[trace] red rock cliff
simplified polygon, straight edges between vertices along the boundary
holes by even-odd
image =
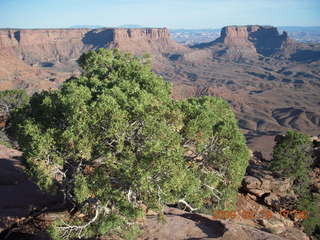
[[[149,53],[154,54],[157,58],[161,58],[162,54],[174,52],[177,50],[187,49],[171,40],[169,32],[167,28],[147,29],[111,29],[103,28],[101,29],[0,29],[0,89],[12,88],[16,85],[21,87],[22,81],[24,87],[29,87],[29,84],[33,84],[40,79],[47,79],[46,86],[55,87],[58,82],[51,79],[66,79],[65,75],[60,76],[60,73],[69,73],[79,71],[76,62],[81,54],[89,50],[101,48],[120,48],[121,50],[137,54]],[[49,69],[55,68],[53,72]],[[161,62],[162,60],[153,62]]]
[[[23,60],[31,64],[42,62],[60,62],[64,60],[77,58],[85,51],[92,49],[103,47],[118,47],[123,50],[135,53],[144,52],[149,52],[151,53],[160,49],[171,51],[177,48],[184,48],[170,39],[170,33],[165,27],[161,29],[74,29],[34,29],[26,30],[4,29],[0,30],[0,49],[13,52]]]
[[[114,29],[113,31],[114,37],[113,41],[133,40],[143,40],[141,39],[148,40],[159,40],[170,39],[170,34],[168,30],[169,29],[163,28],[161,29]]]

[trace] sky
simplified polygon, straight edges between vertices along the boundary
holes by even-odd
[[[252,24],[282,26],[320,26],[320,0],[0,0],[0,28],[63,28],[75,25],[99,25],[109,27],[115,27],[121,25],[130,24],[141,25],[147,27],[167,27],[172,29],[179,28],[191,29],[220,28],[227,25],[247,25]]]

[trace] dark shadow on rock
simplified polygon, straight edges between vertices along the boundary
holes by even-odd
[[[112,29],[96,29],[86,33],[82,41],[85,45],[90,45],[95,49],[102,48],[106,47],[109,43],[113,41],[114,37],[114,30]]]
[[[0,237],[3,237],[3,239],[8,240],[34,240],[36,239],[34,235],[26,233],[22,233],[14,232],[9,235],[7,236],[1,236],[1,235],[0,233]]]
[[[254,44],[258,53],[266,57],[268,57],[276,53],[280,49],[282,45],[288,38],[287,33],[284,32],[281,36],[276,28],[261,28],[255,32],[250,33],[250,39]]]
[[[49,206],[57,205],[62,200],[60,198],[43,193],[36,184],[31,181],[26,175],[21,164],[21,158],[18,156],[10,156],[10,158],[0,158],[0,229],[0,237],[2,231],[14,226],[18,219],[30,216],[33,212],[41,210]]]
[[[44,232],[42,232],[35,234],[26,233],[18,232],[13,232],[9,235],[5,236],[3,234],[3,238],[1,238],[2,237],[0,233],[0,235],[0,239],[9,240],[49,240],[51,239],[48,233]]]
[[[265,160],[262,153],[258,151],[254,151],[253,154],[254,157],[261,161],[264,161]]]
[[[191,213],[177,214],[173,214],[169,213],[168,215],[174,215],[188,219],[193,221],[196,222],[196,226],[198,227],[206,234],[208,238],[217,238],[222,237],[227,230],[224,224],[219,221],[212,220],[206,217],[196,214]],[[186,240],[194,240],[201,239],[203,238],[189,238]]]
[[[320,51],[306,50],[300,50],[295,53],[291,55],[290,60],[300,62],[311,62],[320,60]]]
[[[221,43],[221,41],[214,40],[214,41],[207,42],[203,43],[200,43],[190,46],[191,49],[202,49],[210,47],[216,44],[217,43]]]
[[[0,209],[7,209],[13,207],[17,208],[21,207],[30,206],[44,206],[46,202],[53,200],[53,197],[47,195],[40,191],[39,187],[28,178],[21,167],[19,165],[22,158],[16,157],[12,159],[0,159],[0,197]]]

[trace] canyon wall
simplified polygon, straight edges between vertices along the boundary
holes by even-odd
[[[145,52],[152,52],[160,50],[165,50],[170,51],[176,48],[183,48],[170,39],[169,31],[165,28],[162,29],[74,29],[32,29],[28,30],[10,29],[4,29],[0,30],[0,50],[13,53],[25,62],[32,65],[34,64],[54,62],[57,63],[64,62],[76,59],[84,52],[90,49],[96,49],[102,47],[116,47],[123,48],[124,51],[132,49],[134,53]]]
[[[165,59],[161,55],[178,51],[185,51],[186,47],[182,46],[171,40],[169,31],[165,28],[129,29],[114,29],[103,28],[99,29],[0,29],[0,90],[17,87],[30,88],[34,89],[56,87],[65,79],[72,74],[80,73],[76,61],[84,52],[100,48],[116,48],[139,55],[146,53],[151,53],[154,57],[154,63],[160,66]]]

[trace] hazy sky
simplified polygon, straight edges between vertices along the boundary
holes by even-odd
[[[126,24],[135,24],[152,27],[185,28],[218,28],[227,25],[261,24],[265,25],[286,26],[320,26],[320,0],[0,0],[0,28],[10,27],[21,28],[49,28],[68,27],[74,25],[93,25],[114,26]]]

